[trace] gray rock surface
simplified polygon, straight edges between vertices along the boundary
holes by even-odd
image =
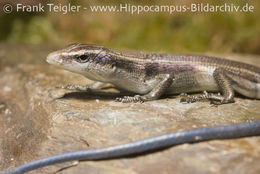
[[[85,149],[91,149],[130,142],[170,132],[195,128],[219,125],[225,125],[260,119],[260,101],[237,97],[235,103],[213,107],[207,102],[201,102],[190,104],[179,103],[180,97],[174,96],[150,102],[129,104],[115,102],[113,98],[122,94],[109,86],[104,90],[104,94],[95,95],[68,91],[54,88],[58,85],[75,84],[83,85],[92,83],[88,79],[47,64],[45,60],[47,53],[53,50],[50,46],[12,45],[0,44],[0,143],[0,172],[33,160],[61,153]],[[252,137],[233,140],[218,140],[194,144],[186,144],[173,147],[159,152],[133,158],[126,158],[114,160],[76,163],[70,162],[47,167],[31,173],[52,173],[56,172],[69,174],[74,173],[91,173],[95,174],[104,173],[108,174],[113,173],[128,174],[147,173],[152,174],[162,173],[201,174],[205,173],[214,174],[221,173],[230,174],[234,173],[239,174],[260,174],[260,137]],[[246,62],[260,66],[260,57],[241,55],[226,55],[225,57]]]

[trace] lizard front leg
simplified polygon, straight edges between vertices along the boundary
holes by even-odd
[[[87,86],[75,85],[70,84],[65,86],[57,86],[56,88],[71,90],[82,91],[86,92],[89,91],[99,89],[103,87],[106,83],[100,82],[96,82],[92,83],[93,84]]]
[[[204,92],[202,95],[198,96],[187,96],[186,98],[182,98],[181,101],[182,102],[192,103],[195,102],[202,100],[208,99],[211,100],[211,103],[216,105],[229,103],[233,103],[234,101],[234,89],[232,88],[230,80],[227,78],[226,73],[228,73],[228,72],[221,68],[217,68],[213,73],[213,76],[219,88],[222,95],[218,94],[208,93],[205,91]]]
[[[174,79],[174,75],[172,74],[165,74],[165,75],[162,80],[162,81],[159,82],[148,94],[144,95],[126,96],[122,98],[116,98],[116,101],[123,102],[123,103],[136,102],[142,102],[147,101],[154,100],[158,99],[161,95],[165,93],[168,88],[172,85]]]

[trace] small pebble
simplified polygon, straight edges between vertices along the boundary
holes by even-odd
[[[13,89],[12,88],[8,86],[4,86],[3,91],[5,92],[9,92]]]

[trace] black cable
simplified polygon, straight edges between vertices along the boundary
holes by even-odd
[[[19,174],[31,171],[45,166],[52,165],[58,163],[66,162],[76,160],[101,160],[110,159],[129,156],[130,155],[137,155],[142,153],[146,153],[166,148],[172,146],[187,143],[192,143],[210,140],[219,139],[228,139],[245,137],[254,136],[260,135],[260,121],[251,121],[253,122],[248,122],[237,124],[232,125],[211,127],[175,132],[138,141],[130,143],[119,145],[111,146],[99,149],[91,150],[86,150],[67,153],[49,157],[45,158],[22,165],[15,168],[3,174]]]

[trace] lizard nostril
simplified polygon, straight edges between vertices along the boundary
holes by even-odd
[[[62,64],[63,62],[63,58],[62,60],[58,54],[54,52],[55,53],[51,53],[47,56],[46,61],[47,62],[50,64],[57,65],[58,64]]]

